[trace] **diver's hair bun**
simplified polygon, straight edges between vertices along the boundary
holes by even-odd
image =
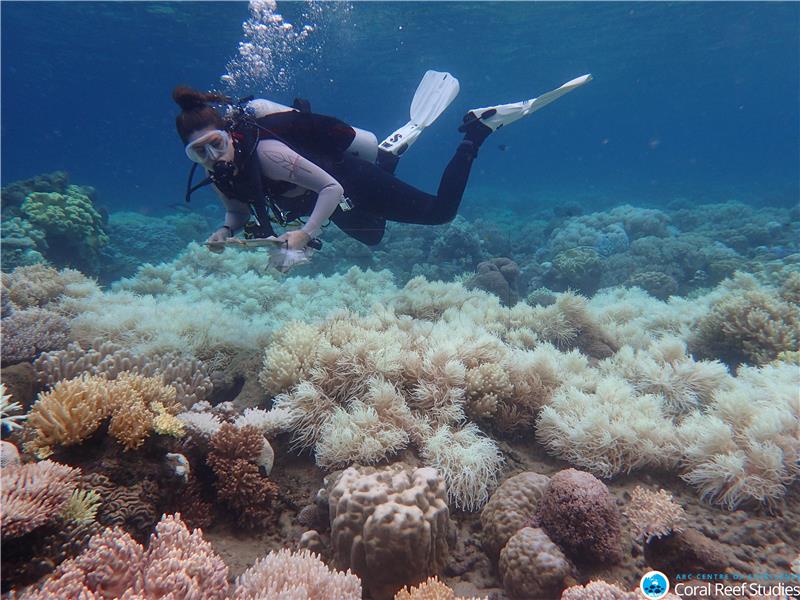
[[[188,111],[206,106],[210,103],[220,102],[225,103],[230,101],[224,94],[209,92],[201,92],[187,86],[177,86],[173,91],[172,96],[174,100],[184,111]]]

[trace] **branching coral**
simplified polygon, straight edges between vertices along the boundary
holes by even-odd
[[[277,494],[277,486],[259,472],[259,464],[266,441],[261,433],[253,427],[238,428],[231,424],[225,422],[211,440],[212,450],[206,459],[216,476],[217,497],[232,509],[239,524],[243,526],[263,525],[264,521],[272,514],[272,505]]]
[[[85,375],[80,378],[58,382],[51,391],[40,394],[28,417],[28,425],[35,430],[36,436],[28,447],[40,455],[47,455],[55,445],[69,446],[80,443],[96,431],[105,418],[111,417],[109,433],[128,449],[134,449],[140,445],[154,427],[154,417],[160,414],[174,414],[178,407],[174,400],[176,393],[174,388],[163,385],[159,379],[127,373],[121,375],[117,380],[109,381],[103,377]]]
[[[52,576],[39,588],[23,595],[28,600],[44,600],[48,598],[81,598],[102,600],[121,597],[130,598],[158,598],[224,600],[228,592],[227,567],[198,530],[190,533],[178,515],[172,516],[165,515],[157,526],[146,550],[121,529],[107,529],[92,538],[87,549],[81,555],[62,564]]]
[[[657,493],[637,485],[631,495],[631,498],[624,511],[633,526],[637,538],[647,543],[654,538],[658,538],[676,532],[683,531],[686,521],[686,516],[682,507],[673,501],[671,494],[661,488]]]
[[[0,427],[4,428],[9,431],[23,427],[19,422],[25,420],[27,415],[13,414],[21,411],[23,407],[17,402],[11,402],[11,394],[6,394],[7,390],[4,383],[0,383]]]
[[[120,373],[127,372],[135,373],[147,377],[160,377],[164,384],[174,387],[176,391],[176,399],[187,408],[198,402],[203,401],[211,392],[213,385],[205,366],[201,361],[188,356],[172,353],[163,355],[149,354],[136,354],[115,343],[98,341],[84,348],[80,343],[71,343],[63,350],[42,354],[34,363],[41,384],[51,386],[60,380],[78,377],[84,374],[103,375],[108,379],[116,379]]]
[[[455,592],[436,577],[432,577],[415,587],[405,588],[398,591],[393,600],[482,600],[476,597],[467,598],[461,597],[456,597]]]
[[[255,564],[236,579],[236,587],[231,600],[264,600],[268,598],[277,598],[313,600],[327,600],[332,597],[341,600],[360,600],[362,596],[360,579],[349,570],[345,572],[336,571],[329,568],[315,555],[306,550],[295,552],[285,549],[276,552],[271,552],[265,557],[257,560]]]
[[[4,365],[13,364],[25,361],[30,361],[43,352],[62,348],[67,344],[69,333],[69,322],[62,316],[46,309],[31,308],[23,310],[17,310],[2,320],[3,339],[2,350],[2,361]]]
[[[4,468],[2,472],[2,501],[0,505],[2,509],[2,535],[5,539],[18,537],[57,518],[65,507],[76,485],[76,481],[79,471],[67,466],[46,460],[42,462]]]

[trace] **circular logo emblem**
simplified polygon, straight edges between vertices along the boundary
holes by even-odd
[[[666,596],[670,588],[669,580],[665,574],[659,571],[650,571],[643,576],[640,581],[640,590],[647,599],[658,600]]]

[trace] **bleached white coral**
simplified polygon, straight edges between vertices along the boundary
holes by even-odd
[[[536,438],[551,453],[599,476],[609,478],[621,473],[652,465],[669,465],[675,462],[675,447],[674,428],[670,420],[665,417],[660,398],[650,394],[638,395],[630,385],[620,378],[609,376],[599,381],[594,392],[582,391],[574,387],[564,387],[558,390],[549,404],[543,408],[536,422]]]
[[[11,402],[11,394],[6,393],[7,390],[4,384],[0,383],[0,425],[8,430],[21,429],[22,425],[18,422],[27,418],[27,415],[21,414],[12,414],[22,411],[22,405],[18,402]]]
[[[246,426],[252,426],[261,431],[266,437],[270,438],[284,432],[289,431],[291,420],[291,414],[286,410],[274,410],[266,411],[262,409],[254,408],[248,408],[234,420],[234,425],[238,428]]]
[[[210,439],[221,428],[222,424],[218,417],[208,412],[199,412],[192,411],[180,413],[176,418],[186,425],[189,430],[203,437]]]
[[[444,478],[447,485],[448,498],[455,506],[471,511],[476,510],[485,504],[491,492],[497,485],[497,476],[504,459],[501,452],[492,439],[483,435],[476,425],[470,423],[455,431],[446,425],[439,426],[424,443],[421,449],[421,453],[426,464],[436,468]]]
[[[332,415],[324,424],[320,432],[320,438],[315,448],[316,463],[324,468],[347,466],[354,463],[365,464],[375,464],[406,447],[409,442],[409,434],[402,429],[382,420],[377,411],[372,407],[358,401],[353,401],[347,408],[337,407]]]
[[[785,495],[787,487],[800,476],[800,409],[796,390],[800,389],[800,367],[786,363],[756,368],[741,367],[731,388],[717,391],[708,410],[691,415],[678,428],[677,433],[685,471],[681,477],[697,488],[705,500],[733,509],[745,502],[756,502],[771,507]]]

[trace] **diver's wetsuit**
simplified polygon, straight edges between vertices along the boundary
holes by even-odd
[[[329,218],[350,236],[368,245],[378,244],[384,234],[385,220],[419,224],[443,224],[453,219],[458,210],[476,152],[472,142],[466,141],[460,144],[444,172],[436,195],[429,194],[401,181],[378,166],[348,155],[342,161],[326,163],[324,169],[303,157],[277,139],[260,140],[257,150],[263,176],[268,180],[290,182],[297,187],[272,200],[282,209],[308,218],[302,229],[312,237],[317,235],[325,221]],[[227,211],[225,224],[235,230],[243,226],[249,217],[249,209],[246,203],[225,197]],[[343,211],[339,206],[343,196],[349,198],[353,206],[351,211]]]

